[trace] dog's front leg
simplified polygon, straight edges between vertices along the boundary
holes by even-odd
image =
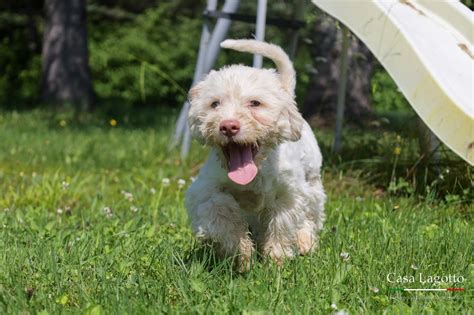
[[[283,209],[274,209],[270,210],[266,213],[265,228],[265,232],[261,244],[264,254],[271,257],[277,264],[282,264],[285,258],[291,258],[295,256],[295,250],[297,239],[296,230],[297,232],[298,215],[295,209]]]
[[[242,272],[250,268],[251,257],[254,250],[253,244],[249,234],[248,223],[240,216],[240,207],[231,195],[223,192],[215,192],[209,194],[193,195],[191,191],[187,197],[188,203],[188,210],[196,236],[204,241],[210,241],[216,244],[220,254],[225,256],[238,255],[238,267]]]

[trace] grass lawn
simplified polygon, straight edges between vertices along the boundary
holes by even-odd
[[[180,163],[177,153],[167,153],[168,135],[172,128],[171,119],[165,117],[154,127],[132,128],[113,121],[75,125],[69,120],[56,118],[41,112],[12,113],[3,111],[0,115],[0,313],[26,314],[83,313],[89,314],[146,313],[280,313],[328,314],[342,309],[352,314],[365,313],[468,313],[473,310],[474,237],[472,204],[412,195],[401,197],[382,192],[364,181],[358,172],[325,168],[324,181],[328,193],[327,220],[318,252],[289,261],[280,268],[266,260],[258,259],[249,273],[241,274],[233,273],[231,260],[220,261],[213,258],[212,251],[194,241],[183,204],[184,192],[205,158],[205,149],[195,146],[187,163]],[[465,288],[464,292],[400,292],[389,288],[450,288]],[[451,282],[429,283],[430,276],[451,276]],[[391,281],[404,276],[408,283],[389,283],[387,275]]]

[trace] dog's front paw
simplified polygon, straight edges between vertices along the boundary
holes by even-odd
[[[294,252],[292,246],[289,244],[285,244],[276,240],[270,239],[265,242],[263,249],[263,251],[265,255],[270,257],[273,261],[279,265],[282,265],[285,259],[288,258],[293,258],[294,256]]]
[[[245,237],[240,239],[238,253],[238,257],[236,261],[236,269],[240,272],[246,272],[250,270],[252,261],[252,257],[254,253],[254,247],[253,243],[249,237]]]
[[[308,229],[300,229],[297,233],[297,244],[300,255],[305,255],[311,252],[317,245],[317,239],[313,232],[314,231],[312,231]]]

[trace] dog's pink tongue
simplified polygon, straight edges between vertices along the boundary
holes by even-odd
[[[241,185],[245,185],[249,183],[254,179],[257,174],[258,170],[253,160],[252,150],[250,145],[241,145],[231,144],[229,147],[230,162],[228,176],[232,181],[236,183]]]

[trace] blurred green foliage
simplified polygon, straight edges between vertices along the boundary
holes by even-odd
[[[0,37],[0,105],[9,106],[18,102],[33,102],[38,99],[39,89],[39,83],[41,72],[41,59],[39,53],[35,48],[24,29],[17,29],[13,27],[5,28],[1,27],[7,22],[11,25],[16,25],[16,23],[23,23],[23,19],[19,17],[13,17],[13,19],[7,19],[4,15],[0,14],[0,34],[5,33],[10,29],[14,29],[8,35]]]
[[[406,99],[398,88],[393,80],[385,70],[381,66],[377,68],[372,77],[371,84],[371,98],[372,104],[374,108],[377,113],[384,113],[396,111],[404,111],[402,112],[410,111],[410,106]]]
[[[183,6],[190,1],[168,1],[157,4],[152,1],[122,1],[116,2],[97,0],[88,2],[89,60],[94,88],[101,107],[127,110],[134,105],[153,105],[163,107],[180,105],[186,99],[186,92],[192,80],[202,23],[199,10],[194,10],[194,7],[203,8],[202,4],[198,2]],[[5,9],[0,14],[0,95],[0,107],[13,108],[24,108],[37,106],[40,100],[41,60],[41,39],[43,31],[43,20],[41,6],[33,8],[29,11],[20,7],[0,5],[0,9]]]
[[[91,26],[90,63],[95,91],[100,99],[113,103],[136,104],[158,103],[162,106],[180,104],[186,99],[186,88],[190,85],[194,69],[199,40],[201,21],[183,16],[177,16],[173,18],[169,16],[169,5],[163,5],[157,8],[148,9],[142,14],[137,16],[132,23],[128,23],[108,32],[101,37],[94,33],[94,28]]]
[[[472,203],[474,196],[474,169],[444,145],[441,145],[437,150],[440,160],[430,159],[423,159],[418,140],[414,135],[416,128],[416,122],[412,119],[411,114],[399,114],[398,119],[392,112],[392,116],[384,117],[377,121],[366,126],[364,130],[348,125],[343,129],[343,141],[344,145],[340,153],[336,155],[331,153],[334,136],[332,130],[314,130],[324,158],[324,168],[336,171],[358,171],[363,179],[376,186],[393,194],[400,195],[418,194],[421,198],[428,197],[444,198],[449,195],[456,195],[462,200]]]

